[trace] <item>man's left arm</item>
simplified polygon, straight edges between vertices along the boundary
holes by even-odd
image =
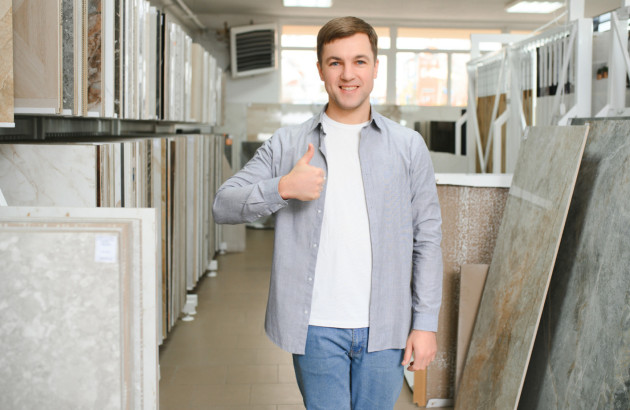
[[[411,285],[412,297],[412,329],[408,337],[402,365],[409,365],[408,370],[413,371],[426,368],[435,357],[437,350],[437,341],[436,334],[438,326],[438,318],[442,296],[442,285],[443,267],[441,247],[441,214],[433,168],[428,149],[419,135],[414,141],[411,164],[412,170],[411,174],[412,204],[414,237],[413,252],[413,268]],[[414,357],[412,362],[412,352]]]

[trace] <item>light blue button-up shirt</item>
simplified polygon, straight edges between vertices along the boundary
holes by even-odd
[[[419,134],[380,115],[372,109],[370,122],[361,132],[359,153],[369,221],[372,252],[372,281],[370,305],[368,352],[394,348],[404,348],[410,329],[437,331],[442,291],[441,216],[433,168],[427,147]],[[326,170],[326,136],[321,126],[323,111],[301,125],[279,129],[256,153],[246,166],[223,184],[217,193],[213,209],[215,222],[233,224],[252,221],[276,213],[274,251],[269,295],[265,324],[267,334],[273,342],[288,352],[303,354],[305,349],[324,206],[326,202],[326,188],[315,201],[283,200],[278,191],[279,179],[290,172],[298,160],[306,153],[309,142],[318,148],[309,164]]]

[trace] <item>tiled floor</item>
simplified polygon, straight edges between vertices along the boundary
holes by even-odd
[[[279,349],[267,339],[263,329],[271,263],[273,231],[247,229],[247,252],[220,256],[218,278],[203,278],[195,290],[199,298],[195,320],[191,322],[178,321],[168,338],[160,349],[161,380],[160,385],[160,409],[213,409],[304,410],[295,379],[290,354]],[[395,410],[418,409],[412,402],[412,393],[405,383]]]

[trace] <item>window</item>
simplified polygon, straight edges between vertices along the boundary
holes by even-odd
[[[371,98],[373,104],[386,104],[436,106],[465,106],[467,102],[468,83],[466,65],[470,59],[471,34],[499,34],[501,30],[490,30],[404,28],[374,27],[379,37],[379,68]],[[320,26],[307,26],[287,25],[282,27],[281,42],[281,102],[309,104],[314,103],[325,103],[328,98],[316,67],[316,39]],[[483,44],[480,48],[484,51],[495,49],[496,44]],[[393,32],[396,42],[392,42]],[[388,85],[393,89],[388,91]]]
[[[396,103],[399,105],[446,105],[448,101],[448,55],[444,53],[430,53],[398,52],[396,55],[397,62],[396,83]]]

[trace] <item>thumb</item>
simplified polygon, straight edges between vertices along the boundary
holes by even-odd
[[[402,365],[405,366],[411,361],[413,348],[412,349],[412,344],[409,342],[407,342],[403,358]]]
[[[307,152],[304,155],[298,162],[300,163],[309,164],[310,160],[313,158],[315,150],[314,151],[314,147],[312,143],[309,143]]]

